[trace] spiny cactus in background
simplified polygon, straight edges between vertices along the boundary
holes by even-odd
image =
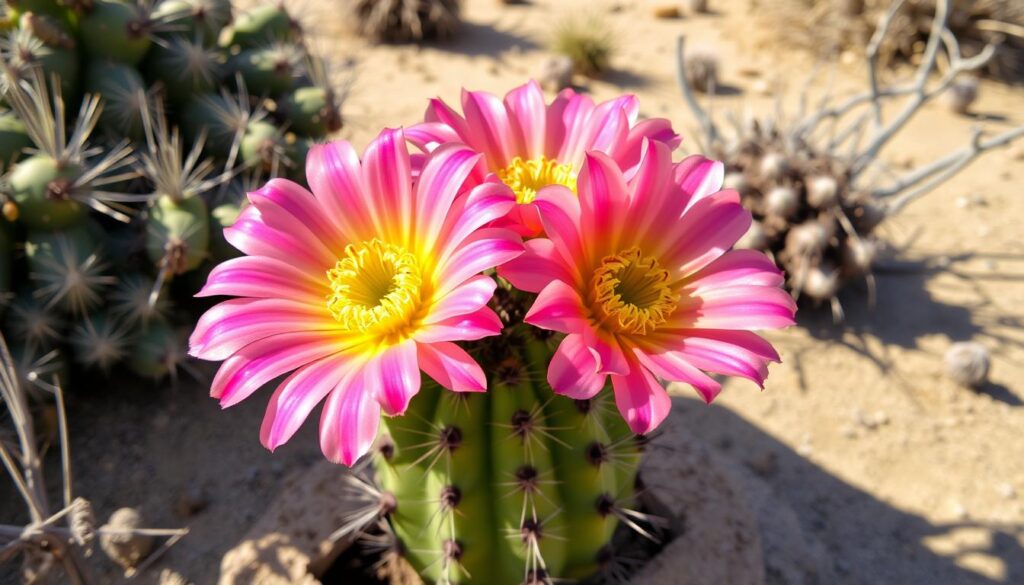
[[[342,128],[340,108],[345,92],[335,88],[327,63],[312,53],[300,27],[281,3],[263,5],[233,17],[230,0],[93,0],[86,2],[22,0],[8,3],[0,43],[0,205],[0,317],[21,361],[31,364],[54,351],[71,351],[62,363],[108,371],[121,362],[141,376],[159,378],[173,373],[187,358],[179,324],[193,322],[197,303],[191,299],[213,263],[237,254],[220,233],[237,218],[254,176],[262,180],[282,175],[304,182],[303,161],[310,144]]]
[[[587,18],[566,18],[556,24],[550,42],[550,50],[557,54],[563,55],[571,59],[576,73],[590,77],[597,77],[611,68],[611,59],[616,49],[615,37],[608,23],[595,14]]]
[[[415,42],[453,37],[458,30],[460,21],[460,0],[346,0],[349,11],[350,19],[358,34],[376,40],[386,42]]]
[[[873,303],[875,283],[873,268],[882,243],[875,237],[875,228],[915,199],[936,188],[987,150],[1000,147],[1024,135],[1024,125],[984,139],[980,129],[974,132],[968,145],[884,184],[877,171],[880,152],[924,104],[948,91],[961,76],[986,66],[997,52],[989,45],[972,57],[961,57],[954,44],[948,44],[949,63],[938,81],[932,81],[942,40],[949,38],[953,6],[952,0],[941,0],[932,22],[933,36],[912,84],[885,87],[878,82],[877,57],[898,12],[892,9],[872,37],[867,56],[868,90],[835,100],[830,95],[811,112],[805,112],[812,75],[800,99],[801,109],[795,118],[730,118],[732,130],[724,133],[697,101],[683,54],[683,39],[679,38],[677,77],[685,99],[702,126],[704,149],[726,163],[725,187],[737,190],[756,220],[739,245],[769,252],[788,275],[787,285],[794,296],[830,306],[837,322],[844,314],[836,294],[847,284],[859,281],[868,283],[869,301]],[[888,120],[883,119],[883,104],[903,99],[902,111]]]

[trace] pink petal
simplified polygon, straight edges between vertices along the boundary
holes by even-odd
[[[548,152],[553,152],[557,153],[556,159],[563,164],[578,164],[582,162],[583,155],[589,145],[586,141],[589,130],[588,123],[594,108],[593,100],[587,96],[577,94],[570,90],[563,90],[550,107],[547,123],[549,130]],[[553,143],[552,139],[560,135],[563,139],[557,143]]]
[[[353,368],[330,394],[321,415],[320,428],[320,442],[323,453],[330,461],[351,466],[370,449],[376,437],[380,419],[380,407],[372,390],[368,388],[361,369]]]
[[[672,233],[676,237],[667,250],[658,255],[664,258],[663,263],[674,275],[677,279],[686,277],[706,266],[729,250],[748,229],[752,221],[751,213],[741,206],[735,192],[723,191],[706,197],[694,204],[674,226]]]
[[[254,256],[243,256],[228,260],[214,267],[208,276],[206,284],[195,296],[204,297],[223,295],[230,296],[288,299],[310,304],[323,303],[327,290],[324,279],[314,279],[309,274],[290,264],[274,258]]]
[[[270,180],[264,187],[248,195],[250,201],[260,209],[263,216],[267,216],[267,201],[291,216],[299,223],[306,227],[328,247],[346,243],[339,240],[339,227],[334,224],[324,208],[311,193],[299,185],[289,180],[276,178]]]
[[[662,379],[687,383],[693,386],[706,402],[710,403],[718,394],[721,389],[721,385],[688,360],[688,355],[683,352],[657,347],[653,349],[634,349],[634,354],[641,364]]]
[[[432,151],[441,145],[451,142],[462,142],[461,138],[457,132],[449,125],[438,122],[422,122],[405,129],[405,135],[407,140],[418,148],[426,152]]]
[[[462,104],[472,143],[485,154],[489,168],[493,170],[506,167],[519,149],[512,131],[507,111],[501,100],[495,95],[485,92],[464,90],[462,94]]]
[[[190,338],[190,354],[201,359],[222,360],[244,347],[257,340],[279,334],[300,331],[313,331],[340,335],[340,325],[332,318],[323,305],[318,306],[287,299],[266,299],[238,298],[224,301],[207,310],[199,320]]]
[[[557,280],[551,282],[540,292],[524,318],[524,322],[544,329],[557,331],[565,333],[575,333],[590,327],[585,314],[580,296],[569,284]]]
[[[545,155],[546,129],[546,121],[547,111],[543,94],[537,82],[532,80],[527,83],[513,90],[506,95],[504,102],[507,109],[510,114],[510,123],[524,150],[522,156],[526,159],[535,159]]]
[[[675,336],[668,332],[656,342],[671,349],[692,365],[706,371],[727,375],[747,378],[762,386],[768,373],[767,365],[769,361],[778,361],[779,357],[770,344],[752,332],[746,331],[711,330],[686,330]]]
[[[729,286],[742,285],[773,287],[782,286],[784,279],[782,273],[768,256],[757,250],[730,250],[689,278],[686,288],[692,296],[701,296],[705,291]]]
[[[438,383],[450,390],[457,392],[481,392],[486,391],[486,375],[476,361],[460,347],[449,342],[426,344],[417,344],[419,363],[423,371]]]
[[[515,288],[528,292],[539,292],[552,281],[557,280],[573,285],[578,282],[576,277],[577,269],[575,265],[567,267],[564,261],[557,251],[553,242],[544,238],[535,238],[524,242],[526,251],[520,256],[503,264],[498,267],[498,274],[510,282]]]
[[[743,330],[785,328],[793,324],[796,305],[792,297],[781,288],[759,286],[737,285],[705,291],[698,297],[684,297],[675,313],[669,319],[667,328],[690,328]]]
[[[724,165],[719,161],[708,159],[699,155],[691,155],[677,164],[674,170],[674,182],[680,186],[688,199],[687,210],[702,199],[720,191],[724,180]]]
[[[365,196],[359,157],[347,141],[335,141],[325,144],[318,144],[311,147],[306,159],[306,178],[316,199],[323,208],[325,215],[338,225],[348,241],[357,242],[371,239],[377,230]]]
[[[603,152],[615,157],[626,140],[629,131],[630,123],[625,105],[630,97],[635,103],[636,99],[633,95],[605,102],[597,106],[587,123],[587,130],[583,140],[584,150],[588,152],[595,151]]]
[[[569,334],[562,341],[552,358],[547,371],[547,380],[549,384],[556,393],[578,400],[591,399],[604,387],[607,375],[597,373],[598,364],[592,353],[583,343],[581,334]]]
[[[618,249],[619,226],[628,210],[628,190],[621,172],[616,163],[608,156],[600,152],[592,151],[587,154],[579,176],[578,191],[581,210],[581,236],[584,241],[595,242],[604,239],[606,249]]]
[[[459,143],[443,145],[429,155],[417,183],[416,235],[418,239],[429,242],[436,242],[454,202],[466,186],[467,179],[480,158],[479,154]]]
[[[479,275],[469,279],[438,300],[430,310],[423,322],[427,324],[431,324],[477,311],[488,303],[492,297],[497,284],[490,276]]]
[[[302,367],[290,375],[275,391],[269,402],[260,431],[260,441],[268,450],[272,451],[289,440],[301,426],[315,407],[336,387],[347,373],[362,364],[342,354],[336,354]]]
[[[328,231],[318,232],[313,231],[318,226],[307,222],[300,210],[300,216],[293,215],[291,209],[298,206],[292,205],[286,208],[277,202],[283,197],[268,197],[260,191],[249,193],[249,198],[254,207],[259,210],[259,216],[262,223],[276,232],[282,234],[286,234],[306,250],[310,256],[324,265],[332,265],[344,247],[345,242],[337,240],[336,231],[330,227]]]
[[[628,375],[612,376],[612,381],[616,405],[632,431],[638,434],[647,434],[656,429],[667,416],[671,408],[671,401],[666,391],[646,368],[632,359]]]
[[[515,205],[515,196],[509,188],[502,183],[486,182],[475,187],[465,196],[455,201],[447,218],[447,222],[436,239],[439,240],[435,248],[440,250],[440,258],[445,259],[478,229],[506,215]]]
[[[664,144],[672,151],[678,147],[681,141],[680,137],[673,129],[669,120],[661,118],[653,118],[637,122],[629,131],[625,140],[619,149],[616,159],[628,176],[632,173],[628,172],[638,163],[642,155],[643,143],[647,140]]]
[[[575,266],[588,263],[589,258],[585,252],[601,243],[592,241],[591,246],[584,247],[581,230],[581,211],[579,198],[568,189],[560,186],[550,186],[541,189],[534,203],[539,211],[546,235],[551,240],[566,266]]]
[[[261,339],[246,346],[223,362],[214,378],[211,387],[211,396],[219,399],[222,407],[227,408],[240,402],[274,378],[310,363],[345,350],[346,346],[330,335],[319,332],[300,332],[283,334]]]
[[[476,231],[469,237],[445,260],[439,279],[438,294],[444,294],[473,276],[510,260],[520,255],[524,250],[521,239],[512,231],[496,228],[485,228]]]
[[[471,135],[466,120],[440,99],[430,99],[424,118],[427,122],[443,124],[451,128],[460,139],[460,141],[465,143],[478,150],[484,146],[470,142]]]
[[[270,227],[263,220],[260,211],[254,206],[249,206],[242,211],[233,225],[224,229],[223,233],[226,240],[233,246],[247,255],[269,257],[299,265],[304,271],[315,272],[323,271],[335,262],[325,257],[321,246],[310,246],[299,237]]]
[[[403,132],[399,129],[384,129],[368,146],[363,156],[362,175],[367,191],[363,196],[375,218],[375,224],[388,242],[407,244],[410,240],[410,233],[414,220],[413,211],[412,176],[410,159]]]
[[[500,334],[503,324],[497,314],[491,309],[485,306],[474,312],[454,317],[434,323],[423,325],[413,336],[418,343],[433,343],[451,341],[470,341]]]
[[[598,363],[598,372],[602,374],[608,374],[625,375],[629,370],[630,366],[618,339],[613,335],[600,329],[589,326],[581,330],[584,345],[588,347]]]
[[[419,392],[421,379],[417,356],[417,343],[410,338],[403,342],[388,348],[379,355],[368,361],[364,369],[365,383],[368,388],[376,389],[377,399],[385,413],[390,416],[403,415],[412,398]]]

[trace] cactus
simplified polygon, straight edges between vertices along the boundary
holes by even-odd
[[[166,321],[159,319],[151,321],[140,330],[133,341],[125,364],[136,374],[144,378],[159,379],[174,374],[186,357],[185,349],[185,341],[182,335],[174,330]]]
[[[134,67],[121,63],[104,60],[90,62],[86,69],[84,77],[84,89],[91,94],[103,96],[103,107],[98,122],[98,127],[113,136],[124,136],[134,140],[142,137],[143,128],[142,121],[142,111],[148,107],[149,98],[143,78]]]
[[[80,322],[71,332],[70,341],[75,350],[75,357],[77,361],[87,367],[100,369],[105,372],[109,371],[113,365],[122,359],[127,355],[130,340],[127,327],[111,316],[103,313],[95,313]]]
[[[26,149],[32,147],[32,142],[26,130],[24,123],[12,111],[2,111],[0,115],[0,173],[21,159]]]
[[[270,4],[256,7],[238,16],[232,25],[223,29],[218,43],[223,47],[237,47],[242,49],[260,46],[276,41],[287,42],[293,40],[297,36],[298,26],[281,5]]]
[[[457,32],[460,22],[460,2],[456,0],[357,0],[348,3],[350,13],[347,20],[353,23],[358,33],[375,40],[387,42],[419,42],[425,40],[450,38]]]
[[[182,36],[174,36],[152,49],[147,57],[145,68],[151,81],[160,83],[163,91],[174,104],[185,104],[192,96],[214,92],[224,64],[223,56],[216,50],[205,47],[201,42]]]
[[[301,73],[301,67],[305,56],[301,49],[293,45],[282,43],[277,43],[268,46],[246,49],[234,56],[229,63],[229,68],[240,75],[251,92],[261,95],[277,96],[291,90]]]
[[[281,116],[290,122],[289,129],[299,134],[315,138],[323,137],[332,132],[338,131],[342,126],[342,121],[339,115],[334,92],[329,89],[318,86],[296,88],[284,96],[280,101],[279,106]]]
[[[86,214],[86,209],[72,195],[72,188],[75,178],[80,175],[81,169],[77,164],[62,165],[55,159],[44,154],[36,154],[16,165],[9,178],[10,193],[18,209],[18,216],[32,229],[58,229],[80,223]]]
[[[26,28],[10,30],[0,41],[0,55],[16,79],[27,79],[33,70],[45,71],[49,75],[55,75],[59,78],[63,92],[67,95],[75,95],[79,77],[79,68],[78,59],[73,49],[47,44]]]
[[[430,582],[509,584],[548,582],[550,578],[580,579],[596,572],[609,553],[609,543],[621,516],[635,513],[627,509],[633,493],[640,446],[610,402],[610,388],[590,401],[576,401],[553,394],[542,380],[554,347],[527,331],[507,333],[481,350],[489,391],[481,394],[452,394],[427,381],[403,418],[386,419],[375,450],[374,463],[382,491],[381,510],[386,513],[407,559]]]
[[[79,26],[82,43],[86,51],[95,58],[104,58],[134,66],[142,59],[152,42],[153,22],[141,5],[123,0],[96,0],[80,20]]]
[[[29,232],[25,244],[30,279],[36,283],[36,291],[44,300],[46,308],[57,307],[66,312],[76,315],[86,315],[89,310],[102,304],[103,298],[101,291],[116,281],[107,272],[108,265],[103,261],[102,252],[94,242],[94,238],[86,226],[80,225],[58,232]]]
[[[230,21],[232,17],[230,0],[166,0],[156,7],[153,14],[154,19],[165,21],[176,34],[181,34],[190,39],[196,39],[207,45],[214,45],[220,32]]]

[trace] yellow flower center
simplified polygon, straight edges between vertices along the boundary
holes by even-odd
[[[639,249],[634,247],[617,254],[605,257],[592,276],[595,315],[603,322],[616,326],[620,332],[643,334],[652,331],[665,322],[677,306],[679,296],[673,292],[670,283],[670,274],[652,257],[643,257]]]
[[[349,331],[364,332],[371,330],[382,332],[392,332],[409,322],[419,306],[422,281],[419,264],[415,256],[403,248],[375,240],[359,243],[346,246],[345,254],[327,274],[332,293],[327,298],[327,307],[335,319]]]
[[[576,192],[576,179],[572,167],[566,164],[560,164],[556,161],[542,156],[538,159],[524,160],[517,156],[507,168],[497,171],[498,178],[515,192],[517,202],[521,204],[532,202],[541,188],[552,185],[562,185]]]

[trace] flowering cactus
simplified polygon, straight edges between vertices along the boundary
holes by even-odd
[[[326,399],[320,425],[321,446],[328,459],[351,466],[371,450],[376,476],[370,515],[359,514],[359,530],[378,512],[385,516],[407,559],[431,582],[514,584],[587,577],[615,557],[610,538],[620,522],[647,533],[632,504],[642,436],[658,428],[671,404],[657,378],[691,383],[708,402],[721,390],[709,373],[746,377],[761,385],[778,354],[750,329],[791,325],[795,308],[772,261],[758,252],[729,250],[752,222],[733,191],[721,191],[722,164],[695,155],[674,164],[670,153],[679,140],[666,121],[636,122],[637,100],[628,96],[595,106],[589,99],[565,91],[548,107],[533,83],[513,91],[504,102],[489,94],[466,92],[463,119],[440,101],[432,102],[425,122],[406,131],[386,130],[370,144],[361,161],[345,141],[312,147],[305,169],[313,193],[280,179],[248,195],[251,203],[224,236],[245,255],[216,267],[200,294],[242,297],[221,302],[202,317],[190,341],[193,356],[224,361],[211,390],[224,406],[236,404],[276,377],[292,372],[272,395],[260,435],[271,451],[290,438],[319,402]],[[406,140],[426,154],[410,156]]]

